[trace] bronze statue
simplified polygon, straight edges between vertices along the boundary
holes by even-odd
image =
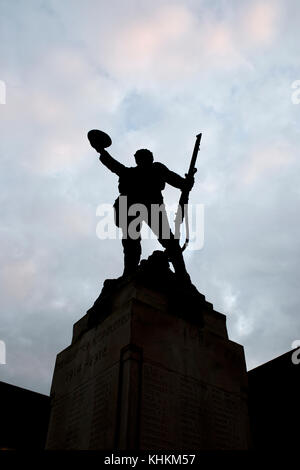
[[[132,167],[127,167],[115,159],[105,149],[110,146],[112,142],[109,136],[101,131],[93,130],[88,133],[88,138],[92,146],[100,155],[100,161],[111,171],[119,177],[119,189],[120,195],[114,203],[116,225],[122,229],[122,241],[124,256],[124,269],[123,276],[133,273],[138,267],[141,255],[141,237],[140,233],[142,222],[146,222],[157,236],[159,241],[164,248],[175,270],[176,275],[183,281],[190,281],[185,265],[181,248],[179,242],[179,236],[174,236],[170,228],[164,204],[162,193],[166,183],[182,191],[181,205],[188,200],[188,194],[194,184],[195,162],[199,147],[201,135],[197,136],[197,151],[195,147],[189,171],[184,178],[175,173],[159,162],[155,162],[151,151],[147,149],[140,149],[134,154],[136,166]],[[130,231],[130,227],[137,216],[129,209],[137,207],[139,212],[139,218],[134,227],[134,233]],[[180,225],[183,215],[175,216]],[[122,204],[125,196],[127,205]],[[153,211],[153,208],[159,208],[158,212]],[[145,211],[139,210],[141,206]]]

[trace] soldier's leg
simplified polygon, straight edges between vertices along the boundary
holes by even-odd
[[[126,275],[134,273],[138,267],[141,255],[141,239],[135,240],[123,238],[122,241],[124,256],[124,268],[123,275]]]
[[[185,264],[182,251],[178,240],[173,237],[175,236],[171,233],[170,239],[159,239],[159,241],[165,249],[177,275],[183,280],[190,281],[190,277],[186,270]]]
[[[141,241],[140,228],[141,230],[140,224],[137,228],[137,238],[130,238],[128,231],[128,226],[133,218],[128,217],[128,223],[126,227],[122,227],[123,235],[122,242],[124,257],[124,270],[123,275],[126,275],[134,273],[138,267],[141,256]]]
[[[164,205],[160,205],[159,218],[153,216],[153,211],[150,219],[150,227],[153,232],[158,236],[158,240],[165,249],[177,275],[182,279],[190,282],[190,278],[186,270],[185,264],[181,248],[179,242],[179,240],[175,238],[170,228],[168,218],[165,209]]]
[[[116,225],[122,229],[122,242],[124,257],[124,267],[123,276],[135,272],[139,263],[141,255],[141,240],[140,231],[141,227],[137,226],[136,232],[137,234],[137,238],[130,238],[128,231],[128,227],[133,218],[127,215],[124,219],[120,216],[120,208],[118,203],[115,203],[114,207],[115,209],[115,221]]]

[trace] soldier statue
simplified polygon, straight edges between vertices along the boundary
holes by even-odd
[[[163,199],[162,191],[167,183],[174,187],[186,192],[190,191],[194,184],[194,174],[195,170],[186,174],[184,178],[167,168],[164,164],[155,161],[152,152],[147,149],[138,149],[134,155],[136,166],[130,167],[125,166],[110,155],[106,149],[111,143],[110,137],[101,131],[93,130],[87,134],[90,142],[100,155],[99,160],[111,171],[119,177],[119,182],[118,186],[120,195],[114,203],[116,225],[122,229],[122,241],[124,256],[124,266],[123,277],[136,272],[141,256],[141,225],[144,220],[158,238],[174,268],[177,277],[184,282],[190,282],[190,278],[186,270],[179,238],[174,236],[170,228]],[[128,229],[131,223],[137,216],[129,208],[137,206],[144,206],[146,217],[140,216],[133,233]],[[158,214],[151,209],[159,207],[159,218],[154,220],[153,214]],[[126,197],[127,205],[122,206],[121,201]]]

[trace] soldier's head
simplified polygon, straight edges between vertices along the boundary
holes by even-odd
[[[151,151],[147,149],[140,149],[136,151],[134,155],[137,166],[146,167],[146,166],[150,166],[153,162],[153,155]]]

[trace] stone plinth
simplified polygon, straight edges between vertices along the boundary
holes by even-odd
[[[247,403],[247,378],[243,347],[227,339],[226,316],[215,311],[212,305],[192,286],[182,286],[168,267],[162,264],[155,277],[146,262],[136,275],[126,280],[107,281],[99,298],[85,316],[74,325],[72,344],[57,356],[51,391],[52,409],[47,442],[47,449],[113,449],[172,450],[247,449],[249,444],[248,410]]]

